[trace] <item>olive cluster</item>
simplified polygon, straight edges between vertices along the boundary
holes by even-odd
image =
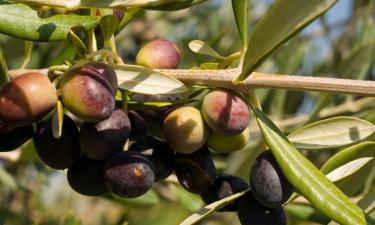
[[[157,182],[164,180],[174,172],[179,182],[187,191],[200,195],[207,204],[248,189],[249,185],[239,177],[217,173],[211,152],[228,153],[242,149],[249,141],[249,129],[250,111],[241,94],[230,90],[216,88],[209,91],[203,98],[199,107],[188,105],[124,112],[115,98],[118,87],[116,72],[106,64],[97,62],[90,62],[84,65],[71,68],[57,81],[57,91],[48,78],[40,73],[29,73],[21,75],[7,83],[0,91],[0,151],[9,151],[17,148],[32,137],[37,154],[44,163],[54,169],[67,169],[68,184],[78,193],[90,196],[102,195],[110,192],[123,197],[132,198],[142,196]],[[252,191],[225,207],[220,211],[236,211],[242,224],[249,225],[286,224],[285,214],[280,206],[291,196],[292,188],[281,172],[271,153],[267,151],[258,157],[251,170],[250,184]],[[173,43],[163,39],[159,39],[148,44],[139,51],[136,60],[136,64],[155,69],[172,69],[177,67],[179,60],[179,51]],[[64,115],[61,135],[57,139],[53,134],[51,112],[57,103],[60,98],[64,106],[74,117]],[[139,102],[179,100],[179,95],[156,95],[132,94],[131,99]],[[162,140],[149,135],[150,126],[161,128]]]

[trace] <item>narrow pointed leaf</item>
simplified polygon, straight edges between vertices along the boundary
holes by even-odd
[[[5,61],[5,59],[2,53],[2,52],[0,48],[0,88],[9,81],[9,77],[7,65]]]
[[[336,0],[279,0],[274,2],[273,6],[268,11],[261,21],[257,25],[255,29],[249,38],[248,48],[245,54],[244,61],[241,74],[236,78],[232,81],[237,84],[247,78],[254,69],[262,62],[266,59],[268,55],[272,53],[276,48],[289,39],[299,31],[325,12],[336,3]]]
[[[204,2],[208,0],[176,0],[172,3],[166,4],[158,6],[147,6],[143,8],[147,9],[163,11],[172,11],[179,10],[192,7],[193,6]]]
[[[59,99],[52,115],[52,131],[54,138],[60,139],[62,133],[63,123],[64,113],[62,104],[60,100]]]
[[[248,24],[248,5],[250,1],[251,0],[232,0],[232,5],[235,18],[237,26],[237,28],[239,32],[242,44],[242,49],[246,51],[248,43],[248,34],[247,30]]]
[[[363,211],[356,205],[352,202],[334,185],[309,161],[285,138],[272,122],[267,117],[267,116],[257,109],[253,108],[259,126],[266,142],[273,154],[278,164],[286,177],[296,190],[304,196],[312,205],[332,219],[343,225],[351,225],[353,224],[362,225],[366,224]]]
[[[365,158],[360,158],[347,163],[344,165],[332,171],[328,174],[326,175],[327,179],[334,183],[344,179],[354,174],[373,159],[373,157],[363,157]]]
[[[80,56],[85,56],[88,52],[88,50],[86,46],[83,41],[82,41],[78,35],[75,34],[73,30],[70,30],[68,34],[68,37],[76,51]]]
[[[183,83],[178,80],[174,78],[150,69],[144,67],[128,65],[112,65],[116,72],[118,78],[119,88],[125,90],[133,92],[148,94],[173,94],[185,92],[188,90]]]
[[[119,23],[117,31],[114,33],[116,34],[118,33],[132,21],[137,15],[141,12],[140,9],[132,9],[134,10],[130,10],[126,11],[122,19]]]
[[[212,203],[206,206],[197,212],[193,214],[183,221],[180,225],[190,225],[195,224],[212,213],[219,210],[228,204],[232,202],[240,197],[246,193],[248,191],[244,191],[235,194],[223,199]]]
[[[295,147],[303,149],[329,149],[336,148],[355,143],[369,137],[375,133],[375,126],[371,123],[364,120],[359,119],[352,117],[335,117],[324,120],[319,121],[308,125],[292,133],[288,137]]]
[[[322,167],[321,170],[324,173],[328,173],[341,166],[347,163],[356,159],[367,157],[375,157],[375,142],[363,142],[340,151],[334,155],[329,159],[328,159]]]
[[[23,4],[11,4],[4,0],[0,0],[0,32],[8,35],[26,40],[37,41],[54,41],[65,40],[71,28],[77,26],[82,26],[86,29],[90,29],[96,26],[99,22],[99,18],[95,16],[68,15],[62,14],[55,15],[47,18],[41,18],[37,15],[37,11]]]
[[[194,41],[190,41],[188,45],[191,51],[192,51],[198,54],[206,55],[214,57],[220,59],[224,60],[225,58],[218,53],[207,44],[205,42],[198,40],[192,40]]]
[[[107,16],[103,16],[100,20],[100,26],[102,33],[104,41],[108,41],[116,31],[119,25],[119,22],[116,16],[110,15],[105,15]]]

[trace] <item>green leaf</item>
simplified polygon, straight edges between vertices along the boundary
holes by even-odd
[[[363,120],[352,117],[336,117],[323,120],[319,121],[308,125],[292,133],[288,137],[295,147],[303,149],[315,149],[315,150],[336,148],[351,144],[363,140],[368,137],[375,133],[375,127],[373,124]]]
[[[85,56],[88,52],[88,50],[86,46],[79,36],[75,33],[73,29],[71,29],[68,34],[68,37],[76,51],[80,56]]]
[[[7,172],[3,167],[0,167],[0,184],[2,184],[6,186],[7,187],[12,188],[10,189],[15,190],[17,187],[18,186],[16,182],[12,176],[12,175]]]
[[[354,174],[372,160],[373,160],[373,157],[366,157],[362,158],[356,159],[341,166],[332,171],[328,174],[326,175],[327,179],[334,183],[344,179]]]
[[[363,211],[351,201],[334,185],[309,161],[282,135],[280,130],[267,118],[267,116],[257,109],[253,108],[254,113],[256,117],[259,126],[266,142],[273,154],[284,175],[297,191],[302,194],[305,198],[309,200],[312,205],[332,219],[343,225],[351,225],[355,224],[362,225],[366,224]]]
[[[191,51],[192,51],[198,54],[206,55],[223,60],[225,60],[225,57],[222,56],[207,44],[205,42],[198,40],[192,40],[194,41],[190,41],[188,45]]]
[[[153,70],[144,67],[129,65],[117,65],[113,64],[115,65],[111,65],[115,70],[118,78],[119,88],[129,91],[138,93],[151,94],[172,94],[185,92],[188,90],[183,83],[178,80],[174,78]]]
[[[62,132],[64,115],[63,106],[60,100],[58,100],[55,108],[52,115],[52,131],[54,138],[60,139]]]
[[[2,52],[0,48],[0,88],[9,81],[9,77],[7,65],[5,61],[5,59],[2,53]]]
[[[248,42],[248,34],[247,30],[248,24],[248,5],[250,1],[251,0],[232,0],[232,5],[235,18],[237,26],[237,28],[239,32],[242,44],[243,53],[245,53],[247,48]]]
[[[232,81],[237,84],[246,79],[255,68],[266,59],[268,55],[272,53],[276,48],[289,39],[299,31],[325,12],[336,3],[336,0],[277,0],[257,25],[250,37],[247,51],[246,51],[244,59],[241,74]]]
[[[363,142],[340,151],[328,159],[322,167],[321,170],[324,173],[328,173],[341,166],[347,163],[356,159],[367,157],[375,157],[375,142]]]
[[[204,2],[207,0],[176,0],[172,3],[166,4],[158,6],[147,6],[143,8],[147,9],[163,11],[172,11],[179,10],[192,7],[193,6]]]
[[[132,9],[134,10],[130,10],[126,11],[123,17],[118,26],[118,28],[115,34],[119,33],[122,29],[128,25],[137,15],[141,12],[140,9]]]
[[[246,190],[247,191],[240,192],[223,199],[212,203],[206,206],[197,212],[193,214],[183,221],[180,225],[190,225],[195,224],[203,219],[212,213],[219,210],[228,204],[232,202],[237,199],[243,195],[248,191]]]
[[[109,41],[118,28],[119,24],[119,22],[116,16],[112,15],[107,15],[100,18],[100,26],[102,33],[104,41],[104,42]]]
[[[77,26],[82,26],[86,29],[94,28],[99,22],[99,18],[95,16],[68,15],[62,14],[55,15],[47,18],[41,18],[38,16],[36,11],[25,5],[21,4],[10,4],[6,1],[0,0],[0,32],[8,35],[26,40],[37,41],[54,41],[65,40],[71,28]]]

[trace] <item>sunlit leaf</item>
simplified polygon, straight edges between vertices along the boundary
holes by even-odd
[[[55,108],[52,115],[52,131],[54,138],[60,138],[62,133],[63,123],[64,115],[63,106],[60,100],[58,100]]]
[[[235,18],[237,26],[241,39],[242,44],[242,48],[245,52],[246,51],[248,43],[248,30],[247,32],[248,26],[248,6],[250,2],[250,0],[232,0],[232,5]]]
[[[41,18],[38,16],[36,11],[25,5],[21,4],[10,4],[8,1],[0,0],[0,32],[12,36],[27,40],[36,41],[52,41],[65,40],[69,32],[72,27],[81,26],[86,29],[90,29],[96,26],[99,22],[99,18],[95,16],[68,15],[64,14],[60,14],[45,18]]]
[[[192,40],[194,41],[190,41],[188,45],[191,51],[192,51],[198,54],[206,55],[214,57],[220,59],[224,59],[226,58],[222,56],[213,49],[207,44],[202,41],[198,40]]]
[[[112,65],[116,72],[118,78],[119,88],[133,92],[139,93],[150,94],[170,94],[181,93],[187,91],[187,89],[182,82],[174,78],[150,69],[144,67],[128,65]]]
[[[68,37],[76,51],[80,56],[85,56],[87,54],[88,50],[86,46],[79,36],[72,30],[70,30],[68,34]]]
[[[303,149],[330,149],[340,147],[354,143],[364,139],[372,135],[375,131],[375,127],[373,124],[363,120],[352,117],[335,117],[324,120],[319,121],[308,125],[292,133],[288,137],[295,147]]]
[[[273,6],[268,11],[258,24],[252,34],[250,35],[248,47],[243,62],[241,74],[232,81],[237,84],[247,78],[254,69],[267,58],[268,55],[273,52],[276,48],[289,39],[295,34],[325,12],[336,3],[336,0],[279,0],[274,2]]]
[[[232,202],[240,197],[246,193],[248,191],[244,191],[235,194],[223,199],[210,204],[206,206],[197,212],[193,214],[183,221],[180,225],[191,225],[196,223],[200,221],[212,213],[219,210],[228,204]]]
[[[325,176],[332,182],[336,182],[350,176],[354,174],[365,165],[371,161],[372,159],[373,161],[373,157],[366,157],[364,158],[360,158],[352,161],[332,171],[328,174]]]
[[[283,173],[296,190],[304,196],[315,207],[332,219],[344,225],[356,224],[361,225],[365,225],[366,224],[363,211],[351,201],[334,185],[308,160],[283,136],[281,132],[267,117],[267,116],[257,109],[253,108],[259,126],[266,142],[274,156]]]
[[[172,3],[166,4],[158,6],[147,6],[143,8],[147,9],[163,11],[172,11],[179,10],[191,7],[193,6],[204,2],[208,0],[176,0]]]

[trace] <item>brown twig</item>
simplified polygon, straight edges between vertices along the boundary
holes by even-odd
[[[178,79],[188,85],[201,85],[221,87],[231,89],[235,89],[240,91],[247,92],[252,89],[261,88],[268,88],[283,89],[305,91],[311,91],[328,92],[341,93],[366,96],[375,96],[375,81],[368,81],[331,78],[299,76],[276,74],[270,74],[254,72],[248,78],[238,85],[233,85],[232,80],[240,73],[239,69],[207,70],[188,70],[179,69],[175,70],[156,70],[160,72]],[[36,71],[46,74],[48,69],[42,69],[40,70],[11,70],[10,73],[13,77],[21,74],[25,72]]]

